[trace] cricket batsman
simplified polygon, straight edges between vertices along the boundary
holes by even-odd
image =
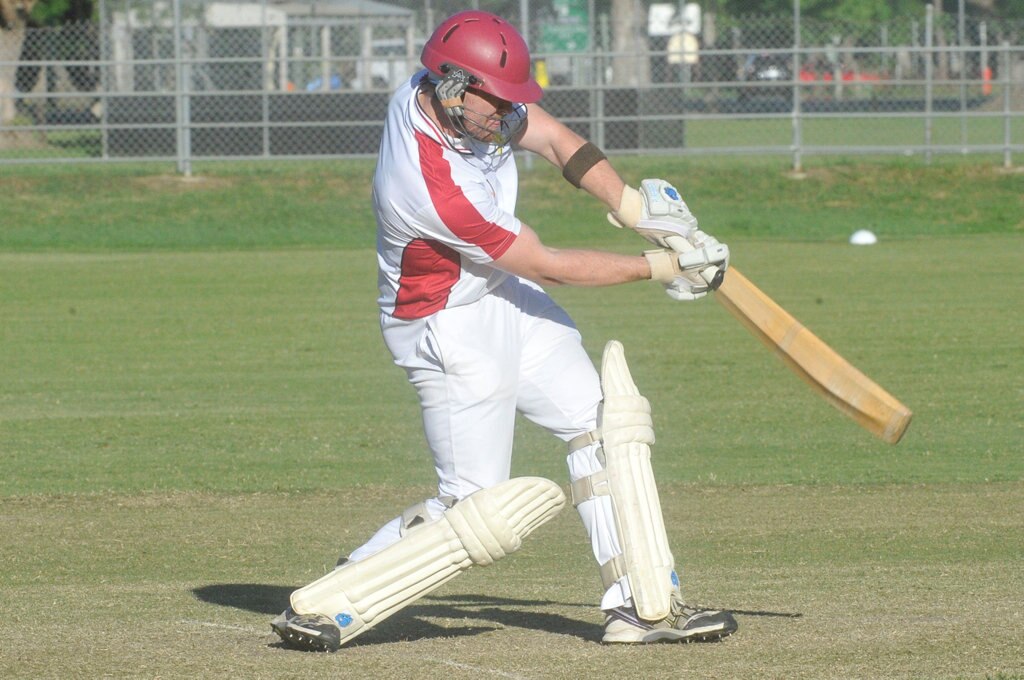
[[[380,320],[384,342],[418,394],[424,429],[438,479],[437,495],[401,512],[326,575],[291,594],[290,606],[270,625],[288,647],[331,652],[473,565],[487,565],[520,548],[523,538],[560,511],[567,500],[559,484],[535,476],[509,479],[516,411],[566,443],[571,499],[589,535],[604,589],[599,603],[605,619],[603,642],[631,644],[720,640],[738,628],[729,612],[698,610],[684,603],[650,463],[650,445],[655,441],[649,404],[634,385],[620,343],[608,342],[599,374],[585,352],[573,320],[544,292],[543,285],[603,286],[654,279],[677,301],[704,298],[711,285],[699,273],[709,267],[728,268],[728,248],[702,231],[674,186],[662,180],[644,180],[638,189],[625,185],[602,152],[538,106],[542,90],[531,76],[531,57],[522,36],[504,19],[482,11],[463,11],[441,22],[420,55],[424,69],[398,88],[390,102],[371,193],[377,224]],[[614,225],[631,229],[658,246],[636,256],[591,250],[547,248],[534,230],[515,216],[518,177],[513,147],[536,153],[561,170],[565,179],[606,205]],[[666,246],[679,237],[688,243],[685,254]]]

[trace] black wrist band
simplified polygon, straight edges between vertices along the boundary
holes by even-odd
[[[606,155],[595,145],[588,141],[575,152],[566,163],[562,171],[563,177],[577,188],[580,188],[583,176],[595,165],[601,161],[606,159]]]

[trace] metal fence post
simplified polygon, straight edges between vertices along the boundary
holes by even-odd
[[[101,158],[105,160],[109,159],[109,139],[108,112],[110,100],[110,74],[112,51],[108,37],[109,27],[106,0],[100,0],[98,11],[99,25],[100,58],[101,62],[100,69],[100,86],[101,98],[100,121]]]
[[[604,109],[607,80],[605,76],[609,60],[608,55],[610,51],[610,33],[609,18],[606,13],[602,13],[598,18],[600,30],[600,54],[595,54],[595,62],[597,66],[595,96],[592,100],[591,114],[593,122],[592,140],[601,148],[606,148],[607,142],[606,137]]]
[[[933,103],[933,65],[934,57],[933,46],[934,10],[933,5],[929,3],[926,7],[925,48],[925,144],[925,158],[926,164],[931,164],[932,151],[931,151],[933,127],[932,113]]]
[[[987,26],[986,22],[983,21],[979,23],[979,69],[978,76],[982,84],[981,90],[983,95],[986,96],[991,93],[991,73],[989,65]]]
[[[269,91],[271,86],[273,70],[268,27],[267,0],[261,0],[261,54],[263,75],[262,79],[261,98],[261,149],[263,157],[270,158],[269,106]]]
[[[965,31],[965,17],[964,0],[958,0],[958,47],[960,114],[960,131],[961,153],[967,155],[967,110],[966,79],[967,51]]]
[[[1003,162],[1004,168],[1012,168],[1011,145],[1011,91],[1012,85],[1011,68],[1010,43],[1004,39],[1001,46],[1002,50],[1003,94],[1004,145]]]
[[[792,71],[793,85],[792,105],[793,155],[793,172],[798,173],[802,171],[802,123],[800,93],[800,76],[801,25],[800,0],[794,0],[794,28],[793,67]]]
[[[173,0],[173,7],[173,35],[175,70],[176,127],[177,135],[177,171],[187,177],[191,175],[189,124],[189,111],[187,97],[186,69],[183,55],[182,34],[183,30],[182,11],[182,0]]]
[[[529,48],[533,48],[533,42],[530,35],[529,0],[520,0],[520,31]],[[526,170],[532,170],[534,166],[534,159],[533,154],[528,153],[523,156]]]

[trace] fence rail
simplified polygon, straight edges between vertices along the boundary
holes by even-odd
[[[565,23],[550,15],[551,0],[509,3],[509,20],[520,21],[532,44],[536,76],[546,88],[542,105],[610,153],[681,154],[788,154],[798,170],[805,156],[824,154],[907,154],[929,160],[936,154],[998,153],[1007,167],[1024,147],[1024,25],[953,24],[930,11],[885,26],[825,25],[799,20],[705,18],[694,34],[681,29],[677,17],[665,32],[644,14],[627,36],[585,0],[561,0],[553,5],[588,9],[585,22]],[[301,4],[254,0],[248,3],[103,1],[100,22],[26,31],[18,59],[0,62],[0,164],[166,160],[188,174],[194,161],[363,157],[375,155],[390,90],[417,70],[419,49],[443,3],[320,3],[337,8],[335,15],[304,15]],[[348,4],[361,8],[357,14],[341,12]],[[636,1],[639,15],[651,8]]]

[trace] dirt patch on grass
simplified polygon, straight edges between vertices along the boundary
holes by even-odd
[[[191,176],[177,175],[148,175],[128,180],[132,185],[144,190],[178,194],[198,190],[212,190],[230,188],[236,185],[236,178],[196,175]]]
[[[31,149],[42,148],[46,146],[45,137],[40,133],[33,131],[26,131],[12,130],[0,135],[0,149],[4,150],[27,149]]]
[[[16,196],[23,195],[35,190],[41,181],[39,178],[13,175],[6,175],[0,174],[0,185],[7,196]]]

